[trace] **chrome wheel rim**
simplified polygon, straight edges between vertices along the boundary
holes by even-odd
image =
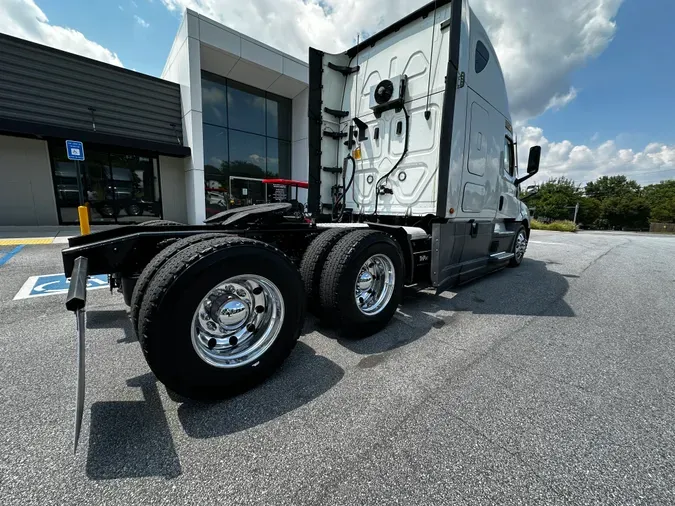
[[[230,278],[211,289],[199,303],[192,319],[192,344],[198,356],[207,363],[215,367],[224,368],[238,368],[256,362],[272,346],[279,334],[283,323],[285,310],[283,298],[278,287],[265,277],[251,274],[245,274]]]
[[[389,257],[383,254],[376,254],[371,257],[362,265],[357,276],[355,284],[355,301],[358,308],[363,314],[370,316],[377,314],[383,310],[389,302],[394,292],[395,282],[395,269],[393,263]]]
[[[524,256],[527,246],[528,241],[523,230],[518,235],[517,240],[516,238],[515,253],[516,259],[520,262]]]

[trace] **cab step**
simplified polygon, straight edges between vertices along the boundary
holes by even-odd
[[[510,237],[515,235],[515,231],[505,230],[503,231],[496,231],[493,233],[493,237],[498,238]]]
[[[508,252],[501,252],[490,255],[489,259],[490,263],[498,263],[512,259],[515,256],[514,253]]]

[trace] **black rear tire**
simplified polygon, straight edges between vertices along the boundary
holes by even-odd
[[[196,243],[175,254],[152,278],[143,298],[139,315],[138,329],[145,343],[147,362],[157,378],[173,391],[185,397],[201,399],[218,399],[241,393],[266,379],[280,366],[297,343],[305,315],[305,300],[303,283],[297,268],[287,256],[271,245],[246,238],[226,236]],[[245,274],[261,276],[273,283],[280,293],[283,301],[284,315],[277,336],[256,362],[232,368],[215,367],[198,356],[192,341],[193,316],[203,297],[226,279]]]
[[[133,275],[125,275],[121,276],[121,289],[124,299],[126,305],[131,308],[133,303],[133,294],[139,277],[137,273]],[[168,220],[151,220],[137,224],[143,226],[166,226],[183,225],[180,223]],[[175,242],[175,239],[169,239],[158,244],[158,251]],[[136,322],[137,310],[135,317],[132,311],[132,328],[133,332],[136,332]]]
[[[339,327],[340,333],[346,337],[364,337],[374,334],[386,326],[395,313],[401,299],[404,275],[404,266],[402,252],[397,242],[389,234],[368,229],[352,231],[339,241],[328,256],[321,278],[320,295],[324,318],[327,322]],[[355,296],[355,287],[357,278],[364,263],[374,255],[385,255],[392,262],[394,273],[394,282],[393,293],[384,307],[376,314],[365,314],[358,308]]]
[[[320,295],[320,287],[322,270],[330,253],[338,242],[354,229],[344,228],[332,228],[322,233],[315,238],[304,253],[300,267],[300,270],[303,280],[307,297],[307,305],[310,312],[320,317],[322,313]]]
[[[151,220],[143,222],[142,222],[138,225],[145,226],[175,226],[184,225],[181,223],[169,220],[166,220],[158,219],[156,220]]]
[[[181,239],[162,250],[148,263],[136,281],[128,278],[123,278],[122,282],[130,282],[134,281],[135,285],[130,300],[130,315],[133,331],[137,335],[142,348],[145,354],[145,348],[143,344],[142,335],[138,333],[138,317],[143,299],[152,279],[162,266],[163,266],[176,254],[186,248],[200,242],[224,236],[226,234],[210,233],[204,233]]]

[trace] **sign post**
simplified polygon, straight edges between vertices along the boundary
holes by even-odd
[[[75,161],[76,170],[78,182],[79,200],[80,205],[84,205],[85,200],[84,195],[84,190],[82,182],[82,177],[80,165],[80,162],[85,160],[85,156],[84,152],[83,143],[80,141],[67,140],[66,143],[67,158],[70,160]]]
[[[81,141],[66,140],[66,144],[67,156],[69,160],[75,161],[76,171],[78,182],[79,203],[78,212],[81,234],[85,235],[90,233],[89,218],[89,211],[85,204],[84,184],[83,183],[80,162],[85,160],[83,144]]]

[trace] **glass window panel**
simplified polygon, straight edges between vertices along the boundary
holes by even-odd
[[[159,184],[159,175],[158,160],[155,158],[152,159],[153,167],[153,180],[155,200],[159,202],[161,201],[161,196]]]
[[[85,145],[86,160],[80,166],[83,197],[91,208],[91,223],[133,223],[161,217],[161,199],[157,158],[141,155],[116,152],[110,153],[103,147]],[[78,223],[79,190],[75,163],[67,160],[64,145],[60,142],[50,143],[50,152],[53,158],[53,175],[60,215],[61,223]]]
[[[238,83],[234,83],[230,81],[228,85],[227,95],[228,99],[228,110],[229,128],[247,132],[265,135],[265,103],[264,92],[255,89]]]
[[[227,125],[227,89],[226,85],[218,82],[202,79],[202,98],[203,120],[204,123],[226,127]]]
[[[56,187],[56,194],[61,206],[72,207],[77,207],[79,204],[79,191],[77,174],[75,162],[68,160],[65,155],[61,156],[55,156],[53,161],[54,169],[54,183]]]
[[[291,152],[290,143],[285,141],[268,138],[267,141],[267,167],[266,172],[268,177],[289,178],[291,173],[290,168],[290,162]]]
[[[109,153],[105,152],[98,152],[91,149],[87,150],[85,146],[86,161],[80,164],[84,180],[85,200],[90,203],[92,221],[99,222],[114,222],[118,211],[114,190],[113,182],[111,178]]]
[[[277,98],[269,95],[266,101],[267,105],[266,113],[267,115],[267,136],[287,140],[291,140],[291,104],[290,100],[281,97]]]
[[[147,220],[161,216],[161,207],[159,203],[159,194],[155,192],[156,168],[151,158],[134,154],[110,153],[110,160],[112,180],[111,186],[114,190],[114,199],[118,223],[133,223]]]
[[[487,65],[490,57],[489,52],[486,46],[480,41],[477,42],[475,57],[475,72],[478,73],[482,72]]]
[[[230,162],[229,167],[231,176],[241,176],[261,179],[265,177],[266,163],[266,137],[230,130]]]
[[[227,200],[229,196],[228,179],[229,174],[228,139],[228,130],[223,128],[216,127],[204,124],[203,131],[204,146],[205,190],[206,212],[208,217],[227,209]]]

